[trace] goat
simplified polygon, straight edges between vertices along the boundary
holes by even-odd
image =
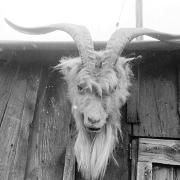
[[[65,58],[61,59],[59,64],[55,68],[64,74],[64,77],[68,85],[68,92],[70,101],[72,105],[72,113],[74,117],[78,133],[74,147],[74,152],[78,165],[79,169],[85,178],[94,180],[103,178],[109,160],[113,155],[113,151],[118,141],[118,133],[122,134],[121,129],[121,115],[119,110],[125,103],[129,95],[130,80],[132,73],[128,63],[134,59],[121,57],[121,53],[125,47],[132,39],[142,35],[146,35],[164,41],[170,41],[179,38],[180,36],[177,36],[159,32],[150,29],[140,28],[131,28],[119,29],[115,31],[107,42],[107,45],[105,49],[100,51],[95,51],[89,31],[83,26],[68,24],[56,24],[42,27],[28,28],[18,26],[7,20],[5,21],[13,28],[21,32],[29,34],[43,34],[58,30],[66,31],[74,40],[78,49],[80,57],[72,58]]]

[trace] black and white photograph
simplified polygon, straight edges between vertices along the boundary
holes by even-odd
[[[0,180],[180,180],[180,0],[175,0],[59,0],[33,0],[29,1],[21,0],[0,0]]]

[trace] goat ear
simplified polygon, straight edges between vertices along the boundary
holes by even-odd
[[[65,75],[63,76],[68,76],[71,70],[75,68],[77,69],[78,68],[80,64],[82,64],[81,60],[78,58],[74,58],[70,59],[63,59],[60,61],[58,65],[56,65],[54,69],[59,71]]]
[[[124,58],[124,64],[126,64],[136,59],[135,57],[130,57],[132,58]]]
[[[120,57],[119,58],[116,63],[115,65],[116,67],[120,66],[126,68],[129,63],[135,59],[134,57],[130,58]]]
[[[127,66],[128,65],[132,62],[138,61],[143,57],[140,55],[136,57],[132,57],[126,58],[128,57],[124,58],[124,57],[120,59],[120,61],[123,67],[126,68]]]

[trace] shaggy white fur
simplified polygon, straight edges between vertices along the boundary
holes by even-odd
[[[83,66],[80,58],[62,59],[59,65],[56,66],[56,69],[60,70],[64,75],[68,85],[68,92],[69,98],[72,104],[72,112],[76,123],[76,127],[78,132],[74,148],[74,150],[78,165],[78,167],[81,172],[86,179],[96,180],[97,179],[102,179],[105,173],[107,165],[109,160],[113,155],[113,151],[115,146],[118,141],[118,131],[121,135],[120,111],[119,110],[126,101],[129,94],[128,89],[130,85],[130,77],[132,73],[129,67],[128,62],[133,59],[128,59],[120,57],[117,62],[115,66],[112,66],[104,64],[101,68],[97,69],[95,66],[94,69],[89,70],[85,65]],[[89,118],[99,123],[93,123],[93,127],[100,129],[98,132],[90,132],[87,130],[91,124],[88,122]],[[98,53],[103,56],[103,51]]]

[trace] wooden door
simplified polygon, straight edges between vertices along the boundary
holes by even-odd
[[[180,140],[173,140],[155,139],[141,138],[137,140],[133,140],[132,145],[132,171],[131,180],[180,180]]]

